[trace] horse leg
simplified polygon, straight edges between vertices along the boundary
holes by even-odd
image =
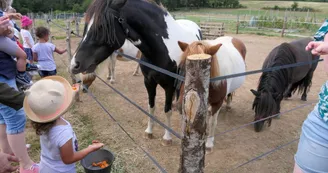
[[[115,73],[116,59],[117,61],[116,57],[117,56],[113,57],[112,56],[111,70],[111,76],[110,83],[113,84],[115,83]]]
[[[149,103],[149,113],[154,116],[155,108],[155,101],[156,93],[157,83],[153,80],[151,79],[147,80],[146,77],[144,82],[148,93]],[[153,137],[153,130],[154,122],[150,117],[148,121],[148,126],[146,130],[145,131],[145,135],[148,139],[152,139]]]
[[[211,113],[212,114],[208,115],[208,135],[206,143],[206,148],[207,152],[212,152],[213,150],[214,145],[214,141],[215,129],[217,125],[217,119],[223,103],[223,100],[216,104],[212,104],[211,107]]]
[[[170,128],[171,128],[171,124],[172,108],[172,104],[174,92],[174,88],[173,87],[169,89],[165,89],[165,97],[166,95],[165,102],[165,109],[164,109],[166,117],[166,125]],[[165,128],[165,133],[163,137],[164,142],[163,143],[164,146],[168,146],[172,145],[172,138],[170,132],[166,129]]]
[[[226,107],[229,111],[231,109],[232,95],[232,93],[229,93],[227,97],[227,105]]]
[[[284,98],[287,99],[291,97],[292,96],[291,91],[292,93],[292,84],[289,84],[287,89],[286,90],[284,94]]]
[[[301,99],[303,101],[307,101],[307,93],[308,89],[311,85],[314,71],[312,71],[308,73],[304,80],[303,84],[304,88],[303,93]]]
[[[135,70],[133,74],[133,76],[137,76],[139,74],[139,70],[140,66],[139,63],[138,63]]]
[[[108,60],[109,58],[108,63],[108,71],[107,80],[110,80],[111,78],[111,72],[112,66],[111,68],[112,64],[112,55],[110,56],[109,56]]]

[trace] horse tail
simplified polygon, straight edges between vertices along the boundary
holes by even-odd
[[[295,93],[298,89],[298,94],[307,93],[309,92],[312,85],[312,80],[314,72],[317,66],[317,63],[313,63],[315,64],[312,64],[312,67],[304,78],[300,81],[295,84],[296,86],[294,90],[291,92]],[[314,59],[319,59],[319,57],[315,57]]]

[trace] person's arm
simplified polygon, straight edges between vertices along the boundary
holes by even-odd
[[[23,107],[23,103],[25,95],[24,92],[20,92],[11,87],[5,83],[0,83],[0,103],[8,106],[16,110],[18,110],[22,108]]]
[[[33,46],[30,41],[29,37],[25,37],[24,35],[24,38],[29,47],[32,48]]]
[[[0,37],[0,51],[4,52],[12,56],[19,58],[25,58],[25,60],[27,56],[25,52],[18,46],[17,42],[14,41],[7,37],[1,36]]]
[[[8,17],[4,16],[5,17],[0,17],[0,35],[2,36],[6,36],[11,32],[9,26],[10,28],[10,21]]]
[[[57,48],[57,46],[54,51],[55,52],[61,55],[62,54],[68,51],[67,50],[67,49],[62,50]]]
[[[38,62],[38,57],[37,50],[37,46],[36,45],[32,47],[32,49],[33,61]]]
[[[60,155],[62,159],[63,163],[67,164],[71,164],[81,160],[88,155],[88,154],[101,148],[104,144],[98,142],[94,142],[93,144],[86,148],[80,151],[76,152],[73,151],[73,147],[72,140],[71,138],[69,141],[65,143],[61,148],[60,146]]]
[[[20,167],[16,166],[12,166],[11,163],[11,162],[15,162],[18,163],[19,161],[19,159],[17,157],[2,153],[0,153],[0,173],[9,173],[15,171]]]
[[[34,52],[33,53],[33,61],[38,62],[38,54]]]

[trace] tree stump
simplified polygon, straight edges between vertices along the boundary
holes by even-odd
[[[211,56],[206,54],[199,54],[197,55],[192,55],[187,57],[186,66],[185,87],[183,103],[183,109],[182,107],[183,114],[182,127],[184,136],[183,137],[181,146],[182,150],[180,164],[179,173],[204,173],[205,158],[206,150],[205,152],[206,134],[206,124],[207,108],[209,88],[210,78],[210,70]]]

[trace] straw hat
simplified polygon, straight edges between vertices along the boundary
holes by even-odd
[[[73,101],[74,96],[78,91],[78,87],[74,86],[72,87],[69,82],[65,79],[59,76],[51,76],[42,79],[38,81],[33,85],[32,85],[30,89],[26,91],[26,95],[24,101],[24,109],[26,114],[32,121],[40,123],[45,123],[53,121],[57,119],[67,111],[71,105]]]

